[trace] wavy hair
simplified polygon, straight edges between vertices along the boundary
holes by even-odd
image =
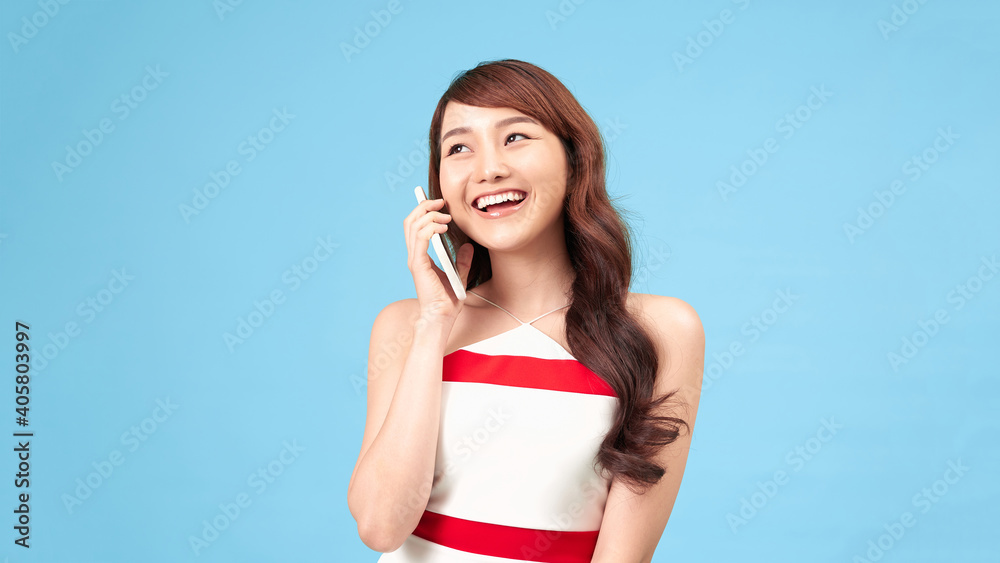
[[[440,99],[434,113],[429,131],[430,157],[428,184],[431,198],[442,198],[440,186],[441,130],[445,109],[449,101],[480,107],[512,108],[537,120],[560,138],[568,156],[569,170],[563,210],[567,250],[575,272],[571,304],[566,314],[567,341],[574,357],[610,385],[618,398],[613,424],[603,441],[595,462],[636,492],[643,492],[663,476],[666,470],[651,459],[658,449],[675,441],[685,420],[653,413],[678,392],[673,391],[656,400],[652,398],[658,363],[653,341],[626,306],[632,271],[632,247],[629,228],[609,199],[605,183],[605,152],[599,129],[568,89],[550,73],[530,63],[511,59],[484,62],[456,76]],[[474,254],[466,288],[471,289],[490,279],[492,272],[488,251],[457,228],[451,228],[444,234],[453,262],[458,248],[467,241],[473,244]]]

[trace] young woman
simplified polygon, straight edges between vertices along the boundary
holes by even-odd
[[[404,219],[408,261],[418,297],[388,304],[374,320],[369,353],[367,419],[360,454],[349,485],[348,502],[364,544],[383,554],[380,563],[442,563],[535,561],[633,563],[650,561],[674,504],[686,462],[699,399],[703,369],[704,333],[696,312],[679,298],[629,293],[632,253],[627,227],[611,204],[605,189],[605,156],[599,130],[566,87],[544,69],[515,59],[484,63],[456,77],[439,102],[430,127],[429,196]],[[426,251],[433,233],[442,233],[469,295],[460,301]]]

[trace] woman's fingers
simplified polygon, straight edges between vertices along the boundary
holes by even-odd
[[[412,223],[429,212],[437,210],[443,207],[444,203],[444,199],[435,199],[433,200],[426,200],[417,204],[404,220],[404,230],[409,231],[410,224]]]
[[[423,222],[434,221],[440,221],[447,222],[451,216],[436,210],[443,206],[443,200],[426,200],[417,205],[404,220],[404,232],[408,239],[412,235],[414,226],[417,229],[421,228]]]
[[[430,240],[434,234],[446,233],[452,219],[451,215],[442,211],[445,203],[443,199],[423,200],[403,219],[408,252],[408,266],[413,277],[418,300],[422,311],[443,318],[453,320],[461,306],[461,302],[456,300],[446,274],[433,261],[429,254]]]
[[[431,237],[435,234],[443,234],[447,229],[447,225],[435,222],[428,222],[419,229],[417,237],[418,241],[418,246],[417,251],[419,256],[434,266],[428,253]]]
[[[421,253],[426,254],[428,246],[428,239],[435,232],[445,232],[431,226],[431,232],[425,230],[430,225],[445,223],[452,219],[448,215],[435,210],[443,205],[443,200],[426,200],[418,204],[404,220],[404,231],[409,249],[408,262],[412,267],[415,259],[422,258]]]
[[[441,234],[447,232],[447,223],[452,219],[439,213],[433,212],[436,215],[429,214],[423,217],[417,219],[416,223],[410,226],[410,251],[409,259],[412,265],[414,260],[423,260],[428,251],[430,240],[434,233]],[[429,255],[427,255],[425,260],[430,261]]]

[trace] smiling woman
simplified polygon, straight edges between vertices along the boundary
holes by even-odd
[[[430,125],[429,197],[404,218],[404,229],[417,298],[396,301],[383,308],[373,323],[369,361],[368,412],[360,453],[349,485],[348,502],[364,543],[383,554],[380,563],[561,561],[649,562],[672,510],[686,462],[700,394],[705,337],[696,311],[678,298],[628,292],[633,264],[628,227],[612,204],[605,189],[605,155],[598,127],[562,83],[540,67],[510,59],[484,63],[457,76],[439,101]],[[430,236],[441,232],[471,298],[459,300],[427,253]]]

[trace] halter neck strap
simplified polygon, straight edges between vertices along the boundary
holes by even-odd
[[[530,324],[552,313],[570,306],[570,304],[568,304],[545,313],[528,322],[522,321],[517,317],[498,304],[493,302],[481,295],[471,290],[466,291],[497,307],[505,312],[523,325],[524,324]]]

